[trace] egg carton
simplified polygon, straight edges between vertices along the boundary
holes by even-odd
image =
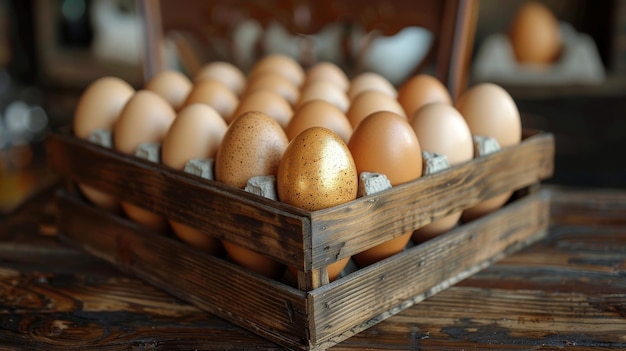
[[[80,182],[168,218],[263,254],[297,270],[297,276],[291,281],[270,279],[238,266],[223,257],[209,255],[174,238],[156,233],[117,214],[92,206],[71,186],[59,193],[59,232],[64,240],[186,301],[277,343],[294,349],[323,350],[419,302],[541,238],[548,227],[549,197],[542,192],[530,192],[553,172],[554,140],[551,134],[524,129],[522,142],[392,188],[359,198],[344,204],[317,211],[307,211],[239,189],[75,138],[68,129],[50,134],[46,141],[47,158],[51,168],[74,184]],[[327,265],[351,256],[453,213],[470,207],[494,196],[516,190],[517,197],[500,210],[474,221],[458,225],[455,229],[364,268],[353,268],[329,283]]]

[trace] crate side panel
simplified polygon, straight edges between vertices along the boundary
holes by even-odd
[[[140,278],[186,301],[278,343],[289,345],[308,345],[306,300],[304,293],[278,282],[249,273],[234,265],[215,257],[209,256],[166,237],[147,232],[135,224],[104,212],[64,195],[59,197],[59,207],[60,211],[59,228],[66,240],[93,255],[112,263],[122,270]]]
[[[507,255],[537,240],[545,234],[549,221],[549,196],[545,193],[539,193],[517,201],[495,213],[455,229],[422,245],[418,245],[388,259],[384,260],[328,285],[310,292],[309,298],[313,306],[315,326],[312,331],[312,338],[316,344],[334,344],[450,286]]]
[[[401,185],[381,193],[361,198],[346,204],[311,213],[313,268],[323,266],[338,259],[356,254],[392,238],[414,230],[435,220],[469,207],[493,196],[504,192],[516,190],[533,184],[550,176],[553,171],[554,140],[552,134],[537,134],[527,139],[521,144],[490,155],[478,158],[445,171],[424,177],[413,182]]]
[[[115,152],[61,133],[56,133],[47,138],[48,161],[51,168],[62,175],[85,183],[114,195],[119,198],[136,204],[168,218],[200,229],[213,236],[230,241],[275,258],[282,263],[305,269],[304,262],[310,262],[310,221],[305,211],[301,211],[216,182],[209,181],[153,163]]]

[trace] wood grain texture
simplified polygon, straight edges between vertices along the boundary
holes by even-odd
[[[520,200],[491,215],[455,229],[428,242],[411,248],[386,260],[365,268],[343,279],[311,292],[309,299],[314,306],[315,334],[315,342],[319,344],[336,339],[359,332],[372,325],[371,317],[376,321],[383,319],[427,298],[468,277],[498,260],[543,237],[548,227],[549,217],[548,213],[549,197],[546,193],[540,193]]]
[[[59,198],[60,213],[59,230],[68,241],[94,255],[114,264],[122,270],[137,276],[190,303],[279,342],[305,344],[308,337],[308,315],[304,293],[281,283],[247,271],[233,264],[212,256],[204,254],[185,245],[144,230],[139,226],[91,206],[86,206],[78,200],[61,194]],[[96,223],[97,231],[91,231]]]
[[[59,197],[60,219],[59,230],[69,241],[89,252],[96,255],[184,300],[233,322],[280,344],[312,350],[323,350],[440,291],[482,269],[503,256],[519,249],[543,235],[548,223],[548,195],[539,193],[520,199],[498,212],[458,228],[423,245],[419,245],[391,258],[356,272],[327,285],[311,290],[307,295],[278,282],[251,273],[218,258],[198,252],[168,238],[145,231],[138,225],[85,204],[61,191]]]
[[[626,348],[626,312],[626,192],[558,189],[552,195],[550,231],[544,239],[530,247],[506,258],[455,285],[344,341],[330,349],[335,351],[364,350],[613,350]],[[32,202],[0,224],[0,350],[59,350],[86,349],[107,351],[128,350],[282,350],[282,348],[212,315],[185,304],[139,280],[125,276],[105,263],[60,244],[48,236],[42,237],[38,228],[40,223],[47,223],[53,198],[49,196]],[[12,254],[8,247],[19,249],[22,255]]]
[[[166,167],[112,151],[75,138],[66,132],[54,133],[47,140],[48,159],[50,166],[62,175],[103,190],[172,219],[200,229],[216,237],[236,243],[306,272],[324,267],[340,259],[351,256],[452,213],[504,192],[520,189],[550,176],[553,171],[554,139],[551,134],[526,132],[528,137],[520,144],[449,169],[382,192],[323,210],[309,212],[275,201],[265,199],[219,183],[200,179]]]

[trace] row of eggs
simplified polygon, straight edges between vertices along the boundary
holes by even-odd
[[[466,91],[454,105],[445,87],[434,77],[422,74],[412,77],[397,90],[384,77],[371,73],[363,73],[350,80],[340,68],[329,62],[321,62],[306,70],[287,56],[271,55],[259,60],[247,77],[233,65],[225,62],[211,62],[191,81],[179,72],[161,71],[138,92],[119,78],[107,77],[95,81],[85,90],[76,108],[73,129],[77,137],[87,139],[97,130],[112,130],[112,148],[133,155],[142,143],[161,143],[160,160],[166,166],[182,170],[190,159],[214,159],[214,179],[241,189],[255,176],[274,175],[278,200],[308,210],[316,210],[351,201],[357,197],[358,175],[367,172],[383,174],[392,187],[422,177],[422,151],[445,155],[451,167],[474,158],[472,135],[492,136],[502,147],[514,145],[521,140],[521,125],[516,105],[506,91],[494,84],[480,84]],[[163,233],[171,229],[183,241],[212,253],[224,248],[234,262],[268,276],[277,277],[283,269],[281,265],[260,254],[226,241],[220,242],[206,234],[177,222],[167,220],[133,204],[117,200],[84,184],[80,184],[81,191],[95,204],[114,211],[119,205],[129,218]],[[352,257],[358,266],[365,266],[401,251],[411,239],[420,240],[445,232],[455,226],[461,216],[459,212]],[[465,219],[475,218],[500,207],[511,194],[504,194],[463,212]],[[329,278],[334,280],[349,261],[349,257],[328,266]]]

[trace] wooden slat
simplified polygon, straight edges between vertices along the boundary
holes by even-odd
[[[311,250],[306,245],[310,240],[308,213],[291,206],[263,198],[217,182],[209,181],[157,164],[119,153],[75,138],[67,133],[51,133],[46,142],[47,159],[51,168],[60,174],[92,186],[169,218],[202,230],[220,239],[224,239],[272,257],[285,264],[305,269],[302,262],[310,262],[307,256]]]
[[[342,258],[350,256],[459,210],[468,207],[497,194],[525,187],[551,175],[553,171],[554,139],[550,133],[539,133],[528,137],[520,145],[504,149],[497,153],[476,159],[437,174],[427,176],[384,192],[320,211],[308,212],[276,201],[268,200],[216,182],[206,181],[169,168],[110,150],[76,139],[65,132],[50,135],[47,141],[48,158],[51,167],[61,174],[81,181],[180,222],[203,230],[218,238],[227,240],[269,256],[281,262],[306,272],[321,268]]]
[[[140,226],[83,203],[62,193],[59,197],[60,220],[59,229],[64,238],[92,254],[114,264],[119,268],[136,276],[164,290],[181,299],[283,345],[306,345],[308,336],[306,299],[304,293],[281,283],[256,275],[218,258],[204,254],[174,240],[145,231]]]
[[[429,223],[434,220],[471,206],[500,193],[519,189],[533,184],[553,174],[554,140],[552,134],[537,134],[526,139],[518,146],[503,149],[499,152],[470,161],[442,172],[423,177],[413,182],[401,185],[387,191],[358,199],[349,203],[311,213],[313,269],[341,258],[350,256]]]
[[[495,213],[451,231],[426,243],[409,249],[402,253],[360,270],[353,274],[310,292],[309,298],[314,310],[315,329],[311,331],[312,342],[317,345],[331,345],[351,336],[388,317],[427,298],[486,267],[495,261],[537,240],[545,235],[549,220],[549,196],[543,192],[517,201]]]

